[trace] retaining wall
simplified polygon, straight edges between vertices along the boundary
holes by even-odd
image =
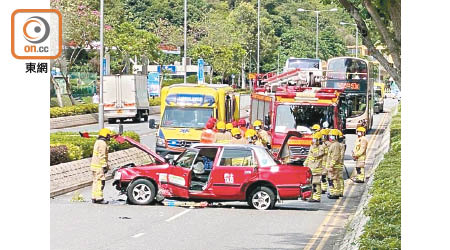
[[[59,195],[81,188],[88,186],[92,184],[92,174],[90,168],[91,157],[84,159],[50,166],[50,198]],[[115,168],[131,163],[135,163],[137,165],[141,165],[150,163],[151,159],[148,154],[136,148],[128,149],[116,152],[110,153],[108,161],[110,168],[110,170],[107,174],[107,179],[111,179],[111,170]]]
[[[93,113],[91,114],[68,116],[55,118],[51,118],[50,121],[50,127],[51,129],[55,129],[85,125],[98,123],[98,113]],[[155,114],[159,114],[160,112],[160,106],[151,106],[149,109],[149,113],[150,115]]]

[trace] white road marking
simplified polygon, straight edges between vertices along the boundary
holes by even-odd
[[[134,238],[137,238],[145,234],[146,233],[139,233],[130,237]]]
[[[172,218],[167,219],[166,222],[169,222],[187,213],[191,211],[193,209],[188,209],[176,215],[171,217]]]

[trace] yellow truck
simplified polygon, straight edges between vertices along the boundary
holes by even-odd
[[[374,112],[378,114],[378,113],[383,112],[384,106],[385,88],[385,84],[381,82],[375,82],[374,85]]]
[[[240,95],[233,90],[229,85],[221,84],[176,84],[162,88],[161,93],[161,121],[159,125],[156,140],[156,152],[163,156],[170,154],[179,154],[193,143],[198,143],[203,129],[207,121],[212,117],[217,119],[217,121],[231,122],[239,119],[240,113],[239,107]],[[149,124],[151,128],[153,124]]]

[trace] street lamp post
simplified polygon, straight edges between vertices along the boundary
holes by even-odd
[[[260,71],[259,68],[260,70],[260,0],[258,0],[257,20],[257,75],[256,79],[258,79]],[[250,84],[250,89],[253,90],[253,86],[254,85]]]
[[[103,53],[104,48],[103,31],[103,13],[104,1],[100,0],[100,86],[99,105],[98,109],[99,113],[98,112],[99,120],[99,130],[103,128],[104,126],[104,113],[103,92],[103,63],[104,51]]]
[[[316,57],[318,60],[318,51],[319,45],[318,47],[319,39],[319,13],[324,12],[334,12],[338,10],[337,8],[333,8],[329,10],[320,10],[322,11],[316,10],[307,10],[300,8],[296,10],[299,12],[304,12],[311,11],[315,13],[316,15]]]
[[[358,28],[356,24],[348,23],[344,22],[340,22],[341,25],[351,25],[355,26],[356,31],[355,40],[355,57],[358,57]]]
[[[184,74],[184,83],[187,83],[187,68],[186,64],[187,60],[187,0],[184,0],[184,56],[183,60]]]

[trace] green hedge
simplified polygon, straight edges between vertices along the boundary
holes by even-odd
[[[161,101],[160,98],[161,97],[156,97],[154,98],[150,97],[149,100],[149,106],[160,106]]]
[[[97,138],[97,133],[89,133],[91,137],[89,138],[85,138],[81,137],[78,133],[72,132],[58,132],[50,134],[50,142],[51,150],[50,155],[51,161],[51,165],[59,164],[60,163],[88,158],[92,156],[93,147],[95,142]],[[110,148],[109,152],[119,151],[125,149],[132,147],[129,143],[120,144],[112,138],[109,144]],[[134,139],[134,140],[139,141],[140,139],[138,134],[134,132],[130,131],[126,131],[122,134],[124,135]],[[65,149],[58,146],[65,146]]]
[[[377,168],[375,173],[373,185],[369,192],[372,196],[367,207],[363,213],[370,218],[366,225],[363,233],[359,240],[360,245],[360,249],[401,249],[401,116],[399,108],[399,113],[393,119],[391,125],[391,147],[388,153],[386,153],[383,160]]]
[[[84,105],[80,105],[65,107],[56,107],[50,108],[50,117],[52,118],[68,116],[79,115],[85,114],[96,113],[98,112],[98,104],[82,104]]]

